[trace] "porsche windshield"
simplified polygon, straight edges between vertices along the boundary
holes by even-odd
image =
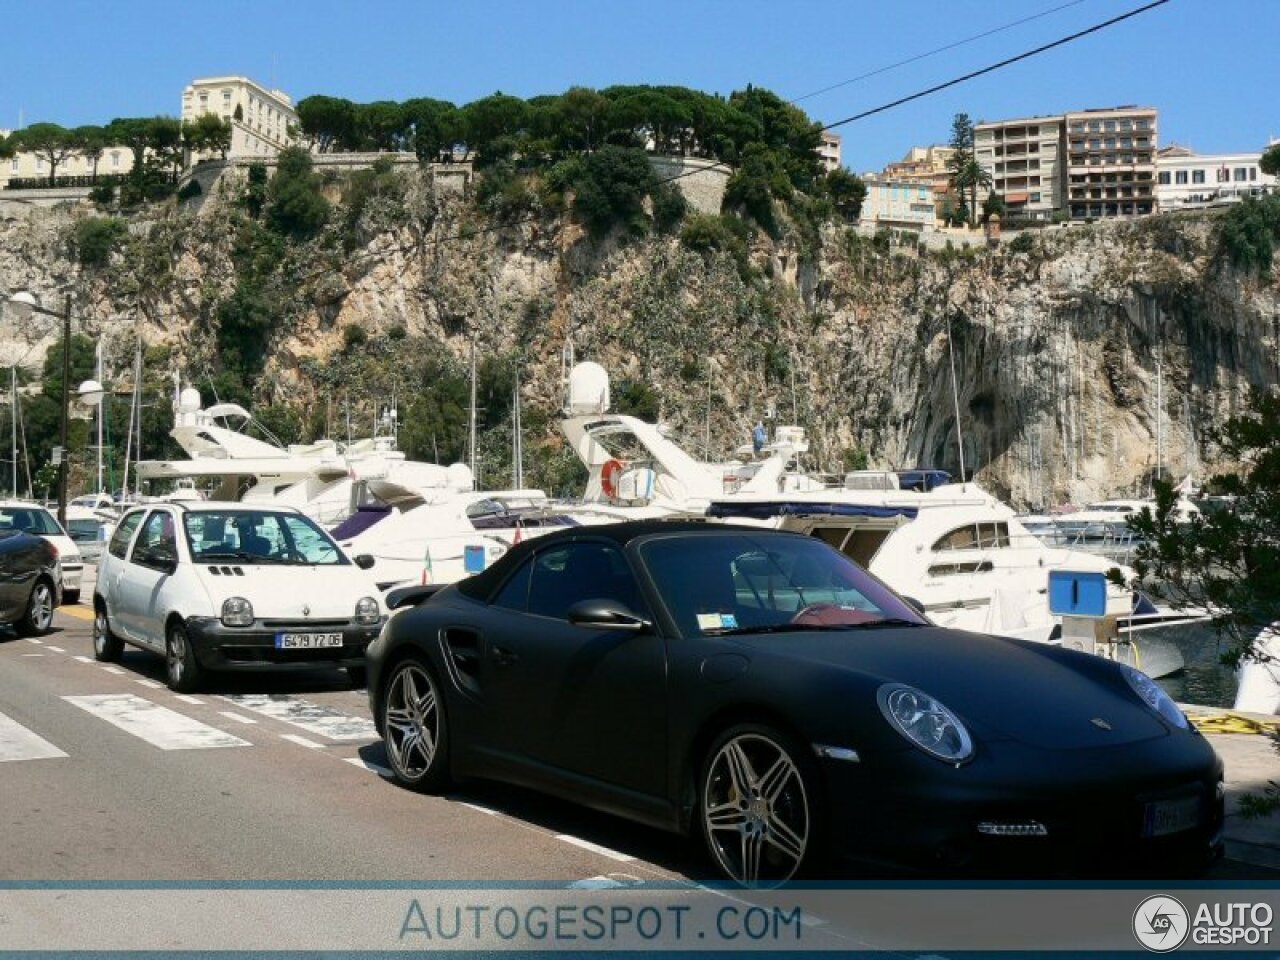
[[[348,562],[331,539],[308,518],[302,515],[269,511],[201,511],[184,512],[184,525],[195,563],[244,563],[310,565],[340,565]]]
[[[892,592],[844,556],[816,539],[765,533],[758,535],[725,532],[721,534],[680,535],[656,538],[641,547],[641,557],[682,634],[690,636],[756,631],[780,633],[810,629],[845,629],[877,625],[922,625],[927,622]]]

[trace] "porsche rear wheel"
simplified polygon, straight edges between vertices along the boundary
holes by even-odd
[[[51,627],[54,605],[54,592],[51,584],[43,577],[34,583],[26,610],[16,627],[18,633],[23,636],[31,637],[45,634]]]
[[[712,744],[700,778],[700,815],[704,840],[717,868],[732,881],[747,886],[775,887],[799,875],[814,859],[815,840],[819,827],[815,813],[814,784],[803,754],[788,736],[766,726],[746,723],[729,729]]]
[[[421,660],[409,659],[398,664],[392,671],[382,703],[382,727],[387,753],[395,779],[403,786],[419,791],[439,790],[448,783],[448,747],[445,708],[439,689],[428,667]]]

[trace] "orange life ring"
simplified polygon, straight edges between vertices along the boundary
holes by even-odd
[[[609,459],[603,465],[601,471],[601,488],[606,497],[613,498],[617,495],[617,478],[625,466],[619,459]]]

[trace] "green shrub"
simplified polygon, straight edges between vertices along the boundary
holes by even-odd
[[[643,150],[614,146],[607,146],[583,159],[574,205],[575,213],[593,233],[605,233],[616,224],[624,224],[634,232],[642,232],[648,227],[642,206],[644,199],[657,189],[657,179]]]
[[[118,243],[127,233],[127,226],[123,220],[110,218],[87,218],[78,222],[75,227],[73,241],[79,262],[86,267],[105,267]]]
[[[314,171],[310,154],[302,148],[289,147],[278,155],[277,171],[268,188],[268,222],[276,232],[299,239],[313,237],[327,222],[330,210],[328,201],[322,196],[320,179]]]
[[[1219,254],[1239,269],[1264,276],[1270,275],[1276,245],[1280,240],[1280,195],[1273,194],[1260,199],[1247,198],[1241,203],[1231,208],[1222,221],[1219,234]]]
[[[343,329],[343,333],[344,349],[348,351],[359,347],[367,343],[368,339],[367,331],[361,326],[354,323],[346,325]]]
[[[90,189],[89,198],[91,202],[100,207],[109,207],[114,203],[116,195],[116,188],[114,184],[110,183],[101,183]]]
[[[665,234],[673,232],[681,224],[688,212],[689,205],[682,192],[676,187],[670,184],[659,184],[652,193],[653,216],[655,224],[659,232]]]
[[[1008,249],[1014,253],[1030,253],[1034,250],[1035,244],[1035,237],[1029,232],[1024,231],[1015,236],[1008,244]]]

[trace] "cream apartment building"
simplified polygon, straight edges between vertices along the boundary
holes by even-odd
[[[867,191],[859,218],[863,224],[873,224],[877,227],[904,229],[918,232],[933,231],[937,225],[933,193],[929,184],[889,178],[872,173],[862,175]]]
[[[1235,199],[1280,189],[1280,179],[1260,171],[1261,152],[1199,154],[1183,146],[1171,145],[1158,151],[1156,162],[1157,174],[1157,199],[1161,210],[1175,210],[1180,207]]]
[[[932,145],[925,147],[911,147],[901,160],[887,164],[880,174],[889,180],[925,185],[932,191],[936,215],[941,216],[944,200],[950,191],[950,161],[955,152],[953,147],[939,145]]]
[[[821,141],[817,150],[823,170],[828,173],[840,168],[842,164],[842,140],[840,135],[824,130],[821,134]]]
[[[1066,170],[1068,211],[1072,220],[1139,216],[1154,213],[1158,208],[1156,189],[1156,159],[1158,144],[1158,113],[1155,108],[1131,106],[1066,113],[1064,119],[1066,130]]]
[[[992,178],[992,190],[1004,199],[1007,219],[1048,220],[1063,207],[1063,145],[1064,118],[1060,116],[1043,116],[1019,119],[979,123],[974,125],[974,150],[976,158]]]
[[[294,141],[299,121],[291,98],[282,91],[268,89],[244,76],[225,76],[196,79],[183,90],[181,116],[182,122],[194,122],[200,114],[210,113],[232,123],[232,141],[227,157],[273,157]]]

